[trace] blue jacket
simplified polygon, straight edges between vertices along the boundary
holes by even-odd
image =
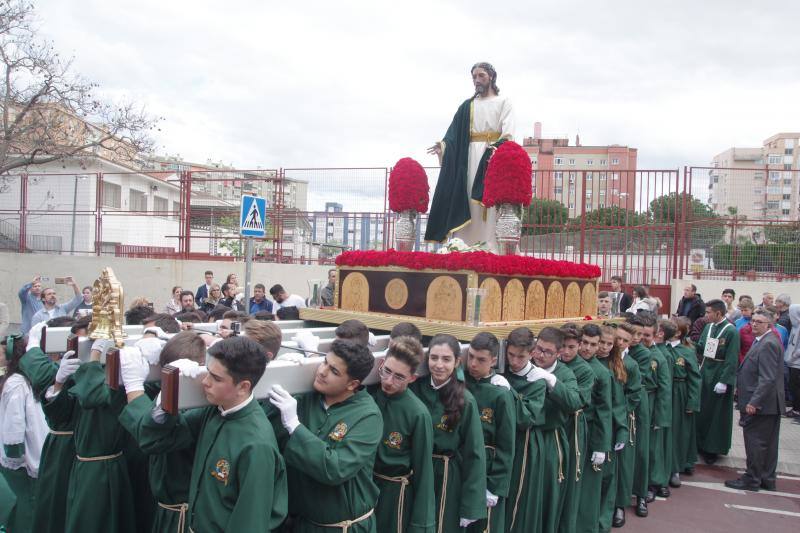
[[[42,309],[43,305],[40,298],[30,293],[30,288],[32,287],[32,283],[25,283],[18,292],[21,308],[21,323],[20,330],[22,334],[27,334],[31,327],[31,320],[34,314],[41,309]]]
[[[269,299],[265,298],[259,303],[255,302],[255,298],[250,298],[249,310],[249,314],[252,315],[260,311],[266,311],[272,313],[273,311],[273,307],[272,303]]]

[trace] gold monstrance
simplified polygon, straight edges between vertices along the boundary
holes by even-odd
[[[124,295],[123,288],[110,267],[105,267],[102,272],[100,278],[96,279],[92,288],[92,321],[89,327],[89,337],[93,339],[110,339],[114,340],[116,347],[120,348],[124,346],[125,335],[122,328],[124,301]]]

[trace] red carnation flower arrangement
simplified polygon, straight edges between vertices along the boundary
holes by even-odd
[[[453,252],[446,254],[441,254],[422,252],[402,252],[389,249],[385,251],[347,251],[337,257],[336,264],[340,266],[367,267],[380,267],[393,266],[417,270],[429,269],[455,271],[460,270],[472,270],[480,273],[500,275],[548,276],[564,278],[596,279],[601,276],[600,268],[595,265],[543,259],[514,255],[503,256],[481,251],[475,252]]]
[[[429,195],[429,187],[427,175],[423,167],[414,159],[406,157],[401,159],[396,163],[389,176],[389,206],[391,211],[399,213],[408,210],[412,210],[422,213],[426,213],[428,209]]]
[[[529,155],[521,146],[512,141],[506,141],[498,147],[490,159],[485,176],[483,199],[483,204],[488,208],[502,203],[529,205],[532,197],[532,167]]]

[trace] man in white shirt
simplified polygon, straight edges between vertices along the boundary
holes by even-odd
[[[80,305],[83,300],[82,293],[72,277],[70,276],[65,278],[65,284],[72,287],[75,295],[74,298],[65,304],[58,304],[55,290],[51,288],[43,289],[41,297],[43,307],[32,316],[31,323],[32,326],[40,322],[49,321],[50,319],[65,316],[71,316],[75,309]]]
[[[288,294],[281,284],[275,284],[270,289],[270,293],[275,302],[273,306],[273,312],[276,313],[279,309],[287,307],[305,308],[306,306],[305,299],[299,295],[293,294]]]

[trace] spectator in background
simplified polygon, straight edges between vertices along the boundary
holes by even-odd
[[[791,321],[789,317],[789,308],[792,302],[790,296],[785,293],[780,293],[775,299],[774,305],[777,312],[776,317],[776,324],[783,326],[788,331],[790,331],[792,327]]]
[[[742,328],[750,322],[752,314],[755,309],[755,305],[751,298],[742,298],[739,300],[739,304],[738,308],[742,316],[734,322],[735,326],[739,332]]]
[[[784,356],[784,361],[788,369],[788,378],[787,387],[791,398],[792,408],[786,411],[786,417],[796,418],[800,417],[800,304],[794,304],[789,307],[789,315],[792,325],[790,340]]]
[[[330,269],[328,272],[328,284],[321,290],[320,295],[321,301],[321,305],[327,307],[331,307],[335,305],[334,300],[334,295],[336,280],[336,269]]]
[[[236,287],[232,284],[225,282],[221,288],[222,299],[217,303],[238,311],[242,311],[245,309],[240,302],[236,298],[235,293]]]
[[[82,289],[83,300],[74,311],[74,317],[77,318],[80,316],[85,316],[91,314],[93,309],[92,292],[92,287],[87,286]]]
[[[194,295],[189,290],[180,292],[180,298],[179,300],[181,308],[180,313],[192,312],[196,310],[195,301]]]
[[[707,322],[705,315],[699,318],[693,323],[690,322],[691,324],[689,336],[693,343],[697,343],[704,328]]]
[[[623,281],[621,276],[616,275],[611,277],[612,292],[620,293],[619,306],[618,312],[621,314],[627,311],[632,304],[632,300],[630,296],[624,293],[623,285]]]
[[[254,296],[250,299],[249,306],[249,314],[254,315],[259,312],[264,311],[271,313],[273,313],[273,303],[266,298],[266,290],[265,285],[259,283],[254,286]]]
[[[171,298],[165,307],[165,313],[173,315],[178,313],[182,311],[180,302],[181,294],[183,291],[180,286],[174,286],[172,289]]]
[[[772,327],[780,338],[782,346],[785,350],[788,345],[789,331],[790,330],[774,321]],[[776,318],[778,315],[777,307],[773,305],[762,308],[772,313]]]
[[[194,295],[194,299],[198,304],[202,304],[205,298],[209,296],[212,283],[213,283],[213,273],[210,269],[204,272],[205,280],[205,284],[198,287],[196,294]]]
[[[658,310],[658,303],[655,299],[650,297],[646,288],[642,285],[638,285],[633,288],[633,296],[634,294],[633,304],[628,308],[628,312],[635,314],[640,310],[652,312],[657,314]]]
[[[142,325],[146,319],[153,316],[154,312],[152,307],[144,305],[139,305],[130,308],[125,313],[125,321],[126,325]]]
[[[42,288],[41,276],[37,275],[31,282],[23,285],[18,292],[18,296],[20,301],[21,311],[21,323],[20,330],[22,334],[27,334],[32,324],[31,320],[34,314],[42,308],[43,304],[41,300]]]
[[[79,288],[71,276],[65,278],[65,284],[73,289],[74,293],[74,298],[65,304],[58,304],[55,290],[51,288],[44,289],[41,294],[42,302],[42,308],[34,314],[31,320],[31,325],[50,320],[50,319],[67,315],[71,316],[75,308],[82,302],[83,298]]]
[[[697,293],[697,288],[693,283],[684,288],[684,294],[679,303],[676,311],[675,316],[684,316],[690,319],[692,324],[705,315],[705,304],[702,299],[700,294]],[[697,342],[698,341],[692,337],[693,342]]]
[[[738,307],[733,304],[735,297],[735,293],[734,289],[727,288],[722,291],[721,299],[726,303],[727,309],[726,317],[730,322],[735,324],[738,319],[742,316],[741,312]]]
[[[306,306],[305,299],[299,295],[293,294],[289,295],[279,283],[270,287],[270,293],[274,300],[273,310],[276,314],[279,309],[287,307],[305,308]]]
[[[770,292],[764,292],[762,295],[762,302],[756,308],[760,309],[766,306],[770,306],[774,305],[774,294]]]
[[[212,283],[209,292],[208,296],[202,301],[200,308],[206,313],[208,313],[216,307],[218,303],[220,303],[223,298],[219,285],[215,283]]]

